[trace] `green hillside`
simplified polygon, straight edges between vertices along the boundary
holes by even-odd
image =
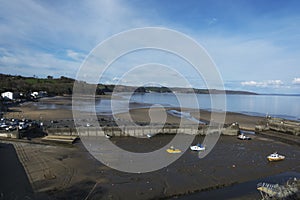
[[[10,91],[13,92],[21,92],[26,93],[36,91],[47,91],[48,95],[52,96],[61,95],[71,95],[73,89],[74,79],[62,76],[59,78],[54,78],[50,76],[46,78],[28,77],[0,74],[0,92]],[[96,94],[102,94],[111,92],[115,89],[119,92],[133,92],[142,93],[151,92],[166,93],[174,91],[180,93],[189,93],[194,92],[200,94],[208,94],[209,92],[215,94],[224,93],[224,91],[218,90],[213,90],[209,91],[206,89],[196,89],[178,88],[156,87],[141,87],[137,88],[130,86],[125,86],[121,85],[116,88],[114,85],[108,85],[98,84],[97,87]],[[257,94],[251,92],[243,91],[226,91],[226,94]],[[92,86],[84,82],[80,82],[87,87]]]

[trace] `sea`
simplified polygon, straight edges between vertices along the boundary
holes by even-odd
[[[193,109],[198,108],[206,110],[224,111],[240,113],[249,115],[254,116],[264,116],[268,115],[274,117],[278,117],[293,120],[300,121],[300,96],[294,95],[243,95],[231,94],[224,97],[225,102],[225,106],[212,106],[212,102],[215,101],[217,102],[223,99],[219,94],[190,94],[176,93],[178,94],[170,93],[137,93],[133,95],[123,94],[122,96],[126,99],[130,99],[130,102],[134,102],[144,104],[149,104],[160,105],[166,107],[182,107],[189,108]]]
[[[171,93],[136,93],[132,95],[125,93],[119,93],[117,98],[108,99],[104,98],[97,98],[95,101],[95,109],[86,101],[82,101],[77,109],[84,111],[96,111],[97,114],[104,115],[111,115],[112,113],[117,113],[128,112],[129,108],[143,108],[160,106],[174,108],[174,107],[192,109],[202,109],[210,111],[221,111],[234,112],[254,116],[259,116],[263,117],[267,116],[276,117],[292,120],[300,121],[300,95],[240,95],[234,94],[226,95],[223,100],[220,94],[197,94]],[[72,109],[72,105],[62,105],[47,103],[46,104],[40,103],[37,105],[39,109]],[[220,102],[221,100],[224,104],[224,106],[218,106]],[[217,102],[217,105],[212,106],[212,102]]]

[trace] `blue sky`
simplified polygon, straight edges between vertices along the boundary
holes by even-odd
[[[238,90],[245,90],[263,93],[300,93],[300,1],[244,1],[240,0],[224,1],[197,1],[187,0],[183,1],[157,0],[139,1],[141,0],[121,1],[108,0],[100,1],[31,1],[13,1],[5,0],[0,2],[0,73],[44,77],[51,75],[55,77],[65,76],[74,77],[84,59],[95,46],[112,35],[129,29],[153,26],[173,29],[181,32],[193,38],[205,48],[216,64],[225,84],[225,89]],[[193,77],[193,73],[182,65],[181,68],[185,76],[194,87],[203,87],[203,81]],[[119,79],[121,75],[112,69],[103,82],[111,83]],[[175,81],[170,79],[165,80],[167,86],[177,86]],[[146,62],[151,62],[151,56],[138,55]],[[128,65],[128,59],[119,60],[119,65]],[[149,78],[158,76],[147,72]]]

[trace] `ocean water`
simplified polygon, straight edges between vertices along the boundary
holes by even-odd
[[[143,108],[151,106],[178,107],[196,109],[201,108],[199,109],[211,110],[235,112],[255,116],[264,116],[269,115],[273,117],[280,117],[282,118],[300,121],[300,96],[261,95],[226,95],[225,99],[226,103],[224,107],[217,105],[213,107],[210,99],[214,98],[218,102],[222,100],[220,95],[216,94],[212,95],[204,94],[196,94],[194,97],[192,94],[154,93],[150,93],[129,95],[125,93],[119,94],[118,95],[123,97],[123,99],[118,98],[113,100],[107,99],[95,99],[95,109],[86,101],[81,102],[77,109],[83,111],[95,111],[99,114],[106,115],[111,115],[112,111],[112,106],[114,107],[113,111],[116,113],[128,112],[128,108]],[[35,103],[39,109],[72,109],[72,105],[63,105],[51,103],[40,103]],[[131,103],[129,107],[128,101]]]
[[[146,93],[144,94],[136,94],[129,96],[123,93],[123,97],[130,99],[130,102],[144,103],[149,104],[156,104],[168,107],[178,107],[193,108],[191,109],[197,108],[209,110],[216,110],[234,112],[250,115],[257,116],[264,116],[269,115],[273,117],[280,117],[293,120],[300,120],[300,96],[291,96],[269,95],[226,95],[226,107],[218,107],[218,105],[212,108],[212,98],[214,98],[217,102],[221,100],[221,96],[217,94],[210,95],[206,94],[196,94],[196,102],[193,94],[189,94],[157,93]]]

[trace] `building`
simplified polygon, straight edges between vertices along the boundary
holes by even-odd
[[[2,94],[1,92],[1,97],[5,100],[13,100],[14,99],[14,95],[13,92],[3,92]]]

